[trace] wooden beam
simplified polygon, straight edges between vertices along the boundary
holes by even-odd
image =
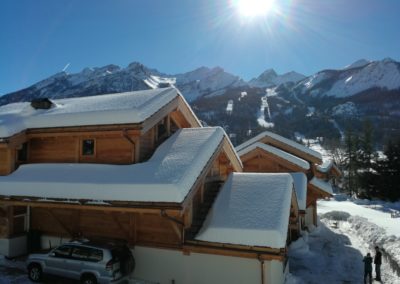
[[[187,243],[194,245],[210,247],[222,248],[226,249],[226,248],[238,250],[243,250],[260,252],[274,254],[279,254],[281,251],[281,249],[265,247],[257,246],[236,245],[232,244],[228,244],[212,242],[202,241],[192,240],[188,240]]]
[[[182,97],[179,97],[179,104],[178,109],[182,114],[188,123],[189,124],[189,128],[197,127],[201,127],[201,125],[198,120],[196,116],[187,102],[183,99],[183,95],[181,95]]]
[[[0,199],[0,204],[8,205],[21,206],[28,206],[42,208],[62,208],[66,209],[87,210],[103,211],[112,212],[123,212],[142,213],[157,214],[161,214],[161,211],[165,211],[168,215],[169,214],[173,215],[181,213],[179,209],[158,208],[142,207],[120,207],[116,206],[92,205],[73,204],[69,203],[55,202],[47,202],[33,201],[24,199],[22,200]]]
[[[176,97],[167,104],[165,105],[155,113],[143,122],[141,133],[145,133],[152,128],[165,117],[175,109],[178,107],[178,94],[177,97]]]
[[[183,248],[183,254],[197,253],[210,254],[227,256],[238,257],[265,260],[273,260],[284,261],[286,257],[281,252],[277,255],[275,254],[260,252],[242,250],[238,250],[225,248],[220,248],[203,246],[193,245],[185,245]]]
[[[28,129],[26,133],[28,139],[32,138],[51,137],[60,137],[78,135],[101,135],[121,135],[122,129],[126,129],[129,135],[133,135],[138,136],[142,127],[141,124],[115,124],[113,125],[100,125],[84,126],[64,127],[44,128]]]
[[[179,227],[177,223],[171,220],[169,220],[169,222],[171,225],[174,231],[178,237],[178,239],[182,240],[182,231],[180,227]]]
[[[280,141],[268,136],[262,138],[260,142],[270,145],[285,151],[303,159],[309,162],[318,164],[322,164],[322,159],[321,159],[309,154],[306,152],[298,149]]]

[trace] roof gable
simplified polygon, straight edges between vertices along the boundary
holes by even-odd
[[[256,149],[260,149],[262,151],[273,155],[279,158],[291,163],[304,170],[309,170],[310,166],[308,162],[291,154],[272,146],[268,145],[258,142],[256,142],[244,148],[237,152],[240,157],[242,157]]]
[[[294,141],[268,131],[265,131],[238,146],[236,148],[237,151],[241,151],[255,143],[260,142],[266,144],[268,144],[299,157],[307,161],[319,164],[323,163],[322,162],[322,156],[320,153],[302,145]]]
[[[41,128],[64,127],[99,125],[126,124],[138,124],[143,122],[152,116],[165,106],[176,98],[184,99],[177,89],[171,87],[162,89],[139,91],[84,97],[55,100],[52,101],[54,106],[49,109],[34,109],[28,102],[22,103],[14,103],[0,107],[0,138],[6,138],[26,129]],[[195,120],[198,122],[196,126],[201,126],[196,117]],[[196,116],[191,112],[194,117]]]
[[[316,177],[313,177],[309,183],[312,186],[318,190],[323,196],[327,196],[328,197],[333,195],[333,191],[332,186],[330,183],[331,182],[326,182]]]

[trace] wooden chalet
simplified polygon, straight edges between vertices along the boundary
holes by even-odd
[[[334,185],[336,185],[338,180],[342,175],[342,172],[333,160],[327,160],[321,165],[317,165],[315,169],[315,176],[320,179],[325,181],[329,181]]]
[[[286,247],[294,228],[299,226],[298,203],[293,186],[287,175],[256,174],[262,181],[253,191],[261,192],[264,197],[274,193],[283,206],[270,205],[269,212],[254,213],[252,218],[268,220],[261,236],[258,244],[250,241],[256,229],[244,231],[241,242],[202,240],[200,236],[210,228],[209,221],[205,221],[211,207],[229,201],[229,194],[235,187],[244,194],[246,186],[242,182],[250,174],[238,175],[243,169],[242,162],[222,128],[202,126],[177,88],[170,88],[79,98],[55,100],[41,100],[30,103],[17,103],[0,107],[0,254],[15,256],[35,249],[53,247],[74,237],[124,240],[132,247],[136,260],[135,276],[161,283],[283,283],[286,266]],[[258,210],[266,208],[246,203],[246,195],[241,195],[237,209],[252,206]],[[279,235],[279,245],[273,241]],[[230,183],[222,187],[228,178]],[[217,195],[220,201],[214,204]]]
[[[302,227],[304,228],[310,225],[317,225],[317,220],[316,203],[318,198],[324,198],[332,196],[332,189],[324,183],[317,180],[321,170],[322,158],[321,154],[317,152],[291,140],[270,132],[266,131],[236,147],[243,164],[243,170],[246,172],[264,172],[277,173],[281,172],[302,173],[306,175],[308,181],[306,207],[304,217],[301,217],[302,221]],[[312,184],[312,180],[317,181]],[[303,212],[299,215],[302,216]]]

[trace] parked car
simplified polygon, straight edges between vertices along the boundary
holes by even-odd
[[[133,272],[135,263],[132,253],[126,245],[115,244],[111,242],[105,243],[98,243],[87,241],[72,241],[59,246],[48,253],[44,254],[30,254],[27,260],[27,267],[29,279],[35,282],[39,282],[42,278],[43,274],[49,274],[63,277],[78,280],[85,284],[108,283],[112,283],[117,282]]]

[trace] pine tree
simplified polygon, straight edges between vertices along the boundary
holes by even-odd
[[[373,127],[370,120],[364,121],[363,132],[359,141],[360,150],[358,150],[357,161],[357,176],[358,184],[362,193],[365,197],[369,198],[373,197],[375,190],[375,186],[374,182],[376,174],[376,170],[374,169],[376,162],[376,158],[377,156],[374,150],[373,135]]]
[[[345,136],[345,155],[344,159],[345,165],[345,188],[350,195],[358,194],[358,155],[359,141],[358,136],[354,135],[351,129],[347,129]]]
[[[400,139],[395,143],[389,142],[384,153],[385,153],[386,158],[382,160],[378,164],[378,180],[379,184],[377,185],[378,191],[382,198],[391,200],[392,201],[400,200]]]

